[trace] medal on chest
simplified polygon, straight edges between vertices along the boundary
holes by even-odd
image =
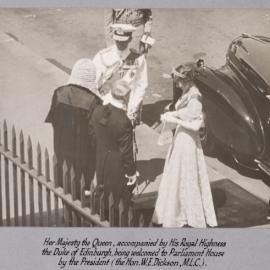
[[[124,61],[123,65],[120,68],[118,72],[119,72],[119,76],[120,78],[124,78],[128,80],[132,80],[135,76],[138,68],[138,63],[137,59],[133,62],[135,63],[129,63],[128,61]]]

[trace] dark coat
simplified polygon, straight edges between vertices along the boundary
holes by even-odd
[[[89,122],[93,112],[96,107],[101,104],[101,100],[94,94],[86,88],[75,85],[66,85],[56,89],[53,96],[50,110],[45,121],[53,125],[54,133],[54,149],[58,162],[58,177],[60,185],[62,185],[62,166],[65,159],[69,168],[73,165],[75,172],[77,185],[76,186],[78,197],[80,193],[80,179],[82,174],[84,174],[86,185],[86,189],[90,189],[90,183],[93,178],[95,170],[95,145],[94,138],[92,131],[89,127]]]
[[[110,104],[104,106],[98,107],[93,114],[92,121],[97,143],[97,155],[96,164],[97,182],[104,187],[105,197],[107,200],[109,195],[112,192],[114,199],[116,206],[122,197],[126,204],[130,198],[130,192],[127,186],[127,179],[124,175],[134,175],[136,171],[133,153],[133,132],[132,125],[124,110],[117,108]]]

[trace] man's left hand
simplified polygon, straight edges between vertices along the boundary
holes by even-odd
[[[131,176],[125,175],[127,179],[128,178],[127,186],[130,186],[135,185],[136,182],[139,175],[139,174],[137,171],[135,174]]]

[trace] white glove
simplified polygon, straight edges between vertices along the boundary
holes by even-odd
[[[131,121],[135,121],[136,119],[138,114],[135,112],[131,113],[128,113],[127,117],[128,115],[128,117]]]
[[[135,174],[131,176],[125,175],[126,178],[128,178],[127,186],[131,186],[135,184],[139,175],[139,172],[136,172]]]
[[[161,114],[160,119],[162,121],[168,121],[166,120],[170,117],[171,113],[172,112],[167,112],[163,114]]]

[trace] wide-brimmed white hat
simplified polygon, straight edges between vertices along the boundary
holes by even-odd
[[[69,79],[67,83],[68,84],[74,84],[88,89],[96,95],[100,97],[100,95],[97,88],[96,79],[96,68],[94,64],[91,59],[86,58],[82,58],[77,61],[74,65]]]
[[[132,31],[133,33],[136,29],[136,27],[135,27],[130,24],[113,24],[112,23],[111,28],[113,32],[113,39],[117,41],[127,41],[132,35]]]

